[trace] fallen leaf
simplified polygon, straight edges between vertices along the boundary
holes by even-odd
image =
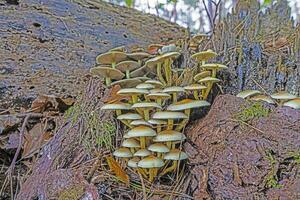
[[[106,157],[107,162],[109,167],[111,171],[113,171],[118,178],[127,185],[129,185],[129,177],[126,173],[121,167],[119,164],[113,157],[109,156],[110,157]]]
[[[103,99],[104,103],[114,103],[121,102],[123,100],[128,100],[129,98],[127,97],[118,95],[117,92],[121,89],[120,85],[117,85],[113,86],[109,92],[108,96],[106,96],[108,97]]]

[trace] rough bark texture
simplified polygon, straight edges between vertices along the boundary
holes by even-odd
[[[236,114],[252,104],[242,99],[229,95],[222,95],[217,97],[210,111],[206,117],[201,120],[195,121],[191,127],[186,131],[190,141],[186,143],[185,148],[190,157],[191,171],[194,177],[190,189],[195,199],[299,199],[300,190],[299,167],[298,157],[300,150],[300,111],[286,107],[280,108],[275,108],[267,117],[255,118],[246,125],[240,122],[234,121]]]
[[[78,94],[80,85],[81,87],[87,79],[85,76],[89,68],[95,65],[95,57],[99,54],[104,52],[114,47],[122,45],[131,46],[136,45],[145,46],[151,43],[160,43],[169,42],[175,39],[183,37],[184,33],[184,29],[174,24],[161,19],[153,15],[145,14],[135,10],[124,7],[116,6],[101,1],[91,0],[86,1],[80,0],[55,0],[51,1],[45,0],[38,1],[28,0],[24,0],[20,1],[19,5],[8,5],[4,1],[0,0],[0,102],[0,107],[18,106],[21,103],[29,105],[30,100],[40,93],[59,95],[67,94],[74,96]]]

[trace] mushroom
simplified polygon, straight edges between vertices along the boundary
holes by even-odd
[[[135,152],[135,148],[139,148],[140,146],[140,142],[133,138],[127,138],[129,139],[125,139],[122,143],[122,146],[125,147],[129,148],[132,154],[136,153]]]
[[[207,70],[211,70],[212,72],[212,77],[216,78],[217,71],[224,69],[228,69],[228,67],[227,66],[220,64],[210,63],[208,64],[204,64],[200,66],[202,69]]]
[[[140,149],[134,153],[134,156],[143,157],[145,157],[151,155],[151,152],[149,150],[145,149]]]
[[[198,62],[202,62],[202,65],[206,63],[205,62],[211,59],[216,57],[217,55],[217,53],[216,53],[209,49],[209,50],[196,53],[191,56],[192,58],[197,60]]]
[[[110,64],[112,68],[115,68],[116,63],[126,60],[127,56],[126,53],[117,51],[109,51],[109,52],[102,54],[96,57],[96,62],[99,64]]]
[[[144,82],[150,84],[151,84],[155,86],[155,88],[162,88],[163,86],[163,85],[160,81],[156,80],[148,80]]]
[[[116,111],[116,115],[118,116],[122,114],[122,112],[120,111],[125,110],[131,110],[131,108],[130,104],[119,103],[115,103],[113,104],[106,104],[100,108],[102,109],[100,110],[114,110]]]
[[[120,80],[126,75],[119,70],[108,67],[103,67],[99,66],[101,67],[95,67],[90,69],[90,73],[94,75],[100,76],[101,78],[105,78],[105,83],[108,87],[109,86],[111,85],[111,81],[112,79],[116,80]]]
[[[140,173],[142,176],[147,177],[147,175],[143,169],[138,167],[138,162],[141,160],[137,157],[133,157],[135,158],[130,159],[127,164],[129,167],[136,169],[136,172]]]
[[[148,90],[153,89],[156,87],[154,85],[147,83],[143,83],[139,84],[135,87],[138,89],[145,89]]]
[[[153,125],[156,125],[157,133],[161,132],[162,128],[162,126],[166,126],[168,124],[167,121],[155,119],[151,119],[147,121],[149,122],[149,123]]]
[[[156,153],[158,158],[162,158],[162,154],[169,152],[170,150],[165,144],[161,143],[153,143],[155,144],[151,144],[148,148],[148,150],[149,150]]]
[[[171,171],[175,170],[178,164],[178,161],[187,159],[188,157],[186,153],[177,149],[172,149],[169,153],[165,154],[164,159],[167,160],[171,160],[173,161],[172,166],[166,169],[162,172],[162,176],[163,175]]]
[[[144,48],[137,46],[133,47],[131,47],[130,51],[131,49],[131,53],[143,52],[146,50]]]
[[[163,65],[165,73],[166,81],[168,86],[171,86],[172,84],[172,78],[171,67],[173,60],[177,58],[178,56],[179,58],[180,53],[178,52],[170,52],[166,53],[157,57],[159,61],[163,62],[164,63]]]
[[[295,99],[298,97],[294,95],[284,91],[282,91],[271,95],[272,98],[279,101],[279,105],[283,105],[283,103],[289,100]]]
[[[168,87],[163,90],[162,92],[164,93],[168,93],[172,94],[173,98],[173,103],[177,102],[177,94],[179,93],[183,93],[185,92],[184,88],[177,86],[171,86],[173,87]]]
[[[185,114],[181,112],[176,112],[164,111],[160,111],[162,112],[157,112],[151,117],[154,119],[164,120],[168,120],[167,125],[168,123],[167,129],[169,130],[173,129],[174,120],[177,119],[188,119],[188,116]]]
[[[212,87],[214,83],[220,82],[220,79],[219,79],[212,77],[206,77],[204,78],[199,80],[198,82],[201,83],[205,84],[207,87],[207,88],[203,96],[203,99],[206,100]]]
[[[182,133],[178,131],[172,130],[163,130],[165,131],[161,131],[153,140],[153,142],[165,142],[168,148],[170,149],[174,149],[175,147],[176,142],[181,142],[185,140],[186,138],[186,136]]]
[[[156,70],[156,72],[157,76],[161,83],[165,86],[167,84],[165,80],[162,75],[162,67],[163,61],[162,61],[158,59],[160,57],[156,56],[158,57],[155,57],[146,61],[145,64],[146,69],[147,71],[151,71]]]
[[[206,88],[207,90],[207,87],[203,85],[197,84],[192,84],[188,86],[183,87],[185,88],[184,89],[189,91],[193,91],[193,95],[196,100],[197,100],[201,99],[199,97],[199,91],[201,92],[201,96],[205,95],[204,94],[203,90],[204,91]]]
[[[284,103],[283,102],[283,106],[287,106],[295,109],[300,109],[300,98],[296,98],[296,99],[291,100]]]
[[[151,91],[149,95],[148,93],[145,97],[147,101],[148,101],[152,99],[156,101],[155,102],[161,106],[162,106],[162,101],[167,99],[171,98],[171,95],[167,93],[151,93]]]
[[[128,157],[129,158],[133,156],[131,151],[127,148],[123,147],[120,148],[113,152],[113,154],[115,157],[122,158],[126,161],[128,161]]]
[[[143,59],[150,57],[150,54],[149,54],[145,52],[133,52],[129,54],[127,54],[128,57],[134,60],[139,61],[137,62],[141,65]]]
[[[236,95],[238,97],[245,99],[249,97],[251,97],[262,93],[258,90],[245,90],[241,92]]]
[[[123,79],[118,81],[114,81],[111,85],[112,86],[116,85],[120,85],[121,88],[126,88],[137,87],[135,86],[139,84],[143,82],[140,79],[136,78],[131,78],[129,79]]]
[[[144,158],[138,162],[138,167],[144,168],[145,169],[149,169],[149,181],[152,182],[153,182],[154,178],[157,174],[159,168],[165,165],[162,159],[153,156],[149,156],[145,158]]]
[[[132,103],[136,103],[138,100],[138,96],[141,95],[150,93],[146,90],[133,88],[124,88],[120,89],[117,93],[118,95],[125,96],[131,96],[132,102]]]
[[[261,95],[256,95],[251,97],[250,96],[250,100],[257,101],[263,101],[271,104],[275,104],[274,100],[270,97],[269,96]]]
[[[125,46],[119,46],[117,47],[116,47],[112,49],[108,50],[111,52],[115,52],[113,51],[120,52],[126,52],[126,50]]]
[[[128,132],[128,136],[131,137],[139,137],[140,139],[140,144],[142,149],[144,149],[146,146],[146,137],[152,137],[156,135],[156,132],[151,128],[146,126],[140,125],[142,126],[138,126],[132,129]]]
[[[140,77],[138,78],[145,76],[149,73],[148,68],[145,66],[143,66],[135,70],[130,73],[130,77],[135,78]]]
[[[142,110],[144,114],[144,118],[147,122],[150,118],[150,110],[154,108],[157,108],[161,110],[163,108],[160,105],[154,102],[140,102],[142,103],[137,103],[133,104],[131,108],[136,109],[142,109]]]
[[[211,76],[211,71],[203,71],[199,73],[194,76],[194,79],[196,82],[199,81],[199,80],[204,78],[207,77]]]
[[[135,120],[131,122],[130,123],[131,126],[138,126],[142,125],[146,126],[153,127],[152,124],[144,120],[140,119],[141,120]]]
[[[133,127],[130,124],[131,121],[136,120],[142,119],[142,116],[136,113],[128,113],[120,115],[116,118],[121,121],[126,125],[131,128]]]
[[[140,64],[138,62],[132,61],[123,61],[119,63],[114,67],[124,73],[125,71],[126,77],[128,80],[130,77],[130,71],[134,70],[140,67]]]

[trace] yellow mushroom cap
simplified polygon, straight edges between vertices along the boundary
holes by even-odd
[[[185,92],[184,88],[182,87],[176,86],[173,86],[165,88],[162,92],[167,93],[176,93]]]
[[[147,83],[148,83],[160,88],[164,86],[163,85],[160,81],[156,80],[148,80],[144,82]]]
[[[190,100],[192,101],[187,101],[182,103],[180,102],[173,104],[172,104],[167,107],[167,110],[172,111],[179,111],[189,109],[203,107],[210,106],[210,103],[206,101],[202,100]]]
[[[133,154],[135,155],[133,156],[144,157],[151,155],[151,152],[149,150],[145,149],[141,149],[137,151]]]
[[[138,167],[145,168],[159,168],[163,166],[164,166],[164,161],[161,159],[153,156],[149,156],[145,158],[144,158],[138,162]]]
[[[193,90],[202,90],[207,88],[208,87],[198,84],[192,84],[184,87],[185,90],[190,90],[188,91]]]
[[[261,94],[261,92],[257,90],[245,90],[241,92],[236,95],[236,96],[244,99],[248,97],[255,96],[253,95]]]
[[[155,108],[162,109],[162,107],[158,104],[154,102],[139,102],[141,103],[137,103],[133,104],[131,108],[135,108],[133,109],[138,108]]]
[[[119,62],[124,61],[127,57],[127,56],[124,52],[114,51],[109,51],[109,52],[102,54],[100,54],[100,55],[96,57],[96,62],[99,64],[110,64]]]
[[[138,89],[153,89],[156,87],[154,85],[147,83],[143,83],[139,84],[135,87]]]
[[[153,89],[149,90],[151,94],[152,93],[162,93],[162,89],[158,88]]]
[[[130,139],[126,139],[122,142],[122,146],[125,147],[132,148],[136,148],[140,147],[140,142],[137,140],[133,138],[128,138]]]
[[[182,141],[186,139],[186,136],[182,133],[178,131],[172,130],[166,130],[159,132],[159,134],[152,140],[155,142],[163,142],[178,141]]]
[[[131,122],[130,121],[130,125],[134,126],[138,126],[142,125],[152,127],[152,124],[144,120],[140,120],[142,119],[138,120],[135,120]]]
[[[117,69],[121,71],[122,72],[131,71],[136,69],[140,67],[140,64],[138,62],[132,61],[123,61],[119,63],[114,67]]]
[[[287,106],[295,109],[300,109],[300,98],[295,98],[297,99],[294,99],[284,103],[283,106]]]
[[[203,78],[211,76],[212,72],[211,74],[211,71],[203,71],[199,73],[194,76],[194,80],[197,81],[198,81]]]
[[[130,159],[127,164],[129,167],[133,168],[137,168],[138,166],[138,162],[141,160],[137,157],[133,157],[135,158]]]
[[[177,112],[165,111],[159,111],[161,112],[157,112],[151,117],[154,119],[166,119],[164,120],[171,119],[188,119],[188,116],[185,114],[181,112]]]
[[[166,125],[167,123],[167,121],[163,120],[155,119],[151,119],[147,121],[150,122],[148,123],[155,125]]]
[[[151,128],[150,127],[141,125],[142,126],[138,126],[132,129],[128,132],[128,136],[131,137],[151,137],[156,136],[156,131]]]
[[[134,95],[148,94],[149,92],[146,90],[134,88],[124,88],[120,89],[117,93],[119,95],[127,96]]]
[[[260,95],[256,95],[252,97],[251,96],[250,100],[257,101],[264,101],[271,104],[275,104],[275,103],[272,98],[268,97],[270,96]]]
[[[133,156],[131,152],[128,148],[122,147],[113,152],[113,155],[116,157],[124,158],[128,158]]]
[[[164,155],[164,159],[167,160],[184,160],[188,158],[187,154],[184,152],[177,149],[174,149],[172,150],[168,153]]]
[[[206,77],[204,78],[199,80],[198,82],[201,83],[209,82],[216,83],[221,81],[221,80],[216,78],[210,77]]]
[[[222,64],[210,63],[206,64],[204,64],[200,66],[202,68],[206,70],[217,70],[228,69],[228,67]]]
[[[135,86],[139,84],[143,82],[140,79],[136,78],[131,78],[129,79],[124,79],[116,81],[115,81],[111,84],[112,86],[116,85],[120,85],[122,89],[123,88],[126,88],[137,87]]]
[[[297,98],[298,97],[294,95],[284,91],[283,91],[276,93],[271,95],[271,96],[273,99],[282,100],[289,100]]]
[[[151,144],[148,148],[148,150],[153,151],[151,152],[166,153],[170,151],[170,150],[165,144],[161,143],[153,143],[155,144]]]
[[[209,50],[196,53],[191,56],[193,58],[199,61],[208,61],[208,60],[216,57],[217,55],[217,53],[216,53],[209,49]]]
[[[142,116],[136,113],[125,113],[127,114],[122,114],[117,117],[118,120],[137,120],[142,119]]]
[[[151,93],[147,95],[146,94],[146,98],[151,99],[167,99],[172,98],[170,97],[172,96],[167,93]]]
[[[129,110],[131,109],[131,105],[130,104],[120,103],[115,103],[113,104],[106,104],[101,107],[101,110]]]
[[[109,67],[103,67],[99,66],[101,67],[94,67],[90,69],[90,73],[94,75],[96,75],[102,78],[104,78],[108,77],[112,79],[119,80],[121,79],[126,75],[120,71],[120,70]]]
[[[143,59],[146,58],[150,57],[151,55],[145,52],[134,52],[126,55],[128,56],[128,57],[134,60],[138,61]]]
[[[167,59],[176,59],[179,55],[180,57],[180,53],[178,52],[167,52],[169,53],[165,53],[156,57],[158,60],[163,61]]]

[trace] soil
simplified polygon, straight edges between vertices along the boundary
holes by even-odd
[[[101,1],[91,0],[87,1],[77,0],[73,1],[69,0],[39,1],[25,0],[15,3],[0,0],[0,108],[5,109],[9,107],[26,107],[39,94],[76,96],[88,79],[86,75],[91,67],[95,65],[95,56],[114,47],[124,45],[128,47],[137,45],[144,47],[151,43],[167,43],[184,36],[184,29],[175,24],[166,21],[152,15],[148,15],[138,11],[124,7],[116,6]]]
[[[190,140],[185,144],[185,148],[190,157],[189,158],[193,179],[190,190],[192,192],[195,199],[300,199],[300,173],[299,169],[300,137],[300,111],[286,107],[276,108],[269,105],[263,105],[265,109],[270,110],[269,116],[254,118],[247,122],[242,122],[236,117],[240,111],[254,104],[230,95],[221,95],[216,98],[207,116],[200,120],[193,122],[186,132]]]

